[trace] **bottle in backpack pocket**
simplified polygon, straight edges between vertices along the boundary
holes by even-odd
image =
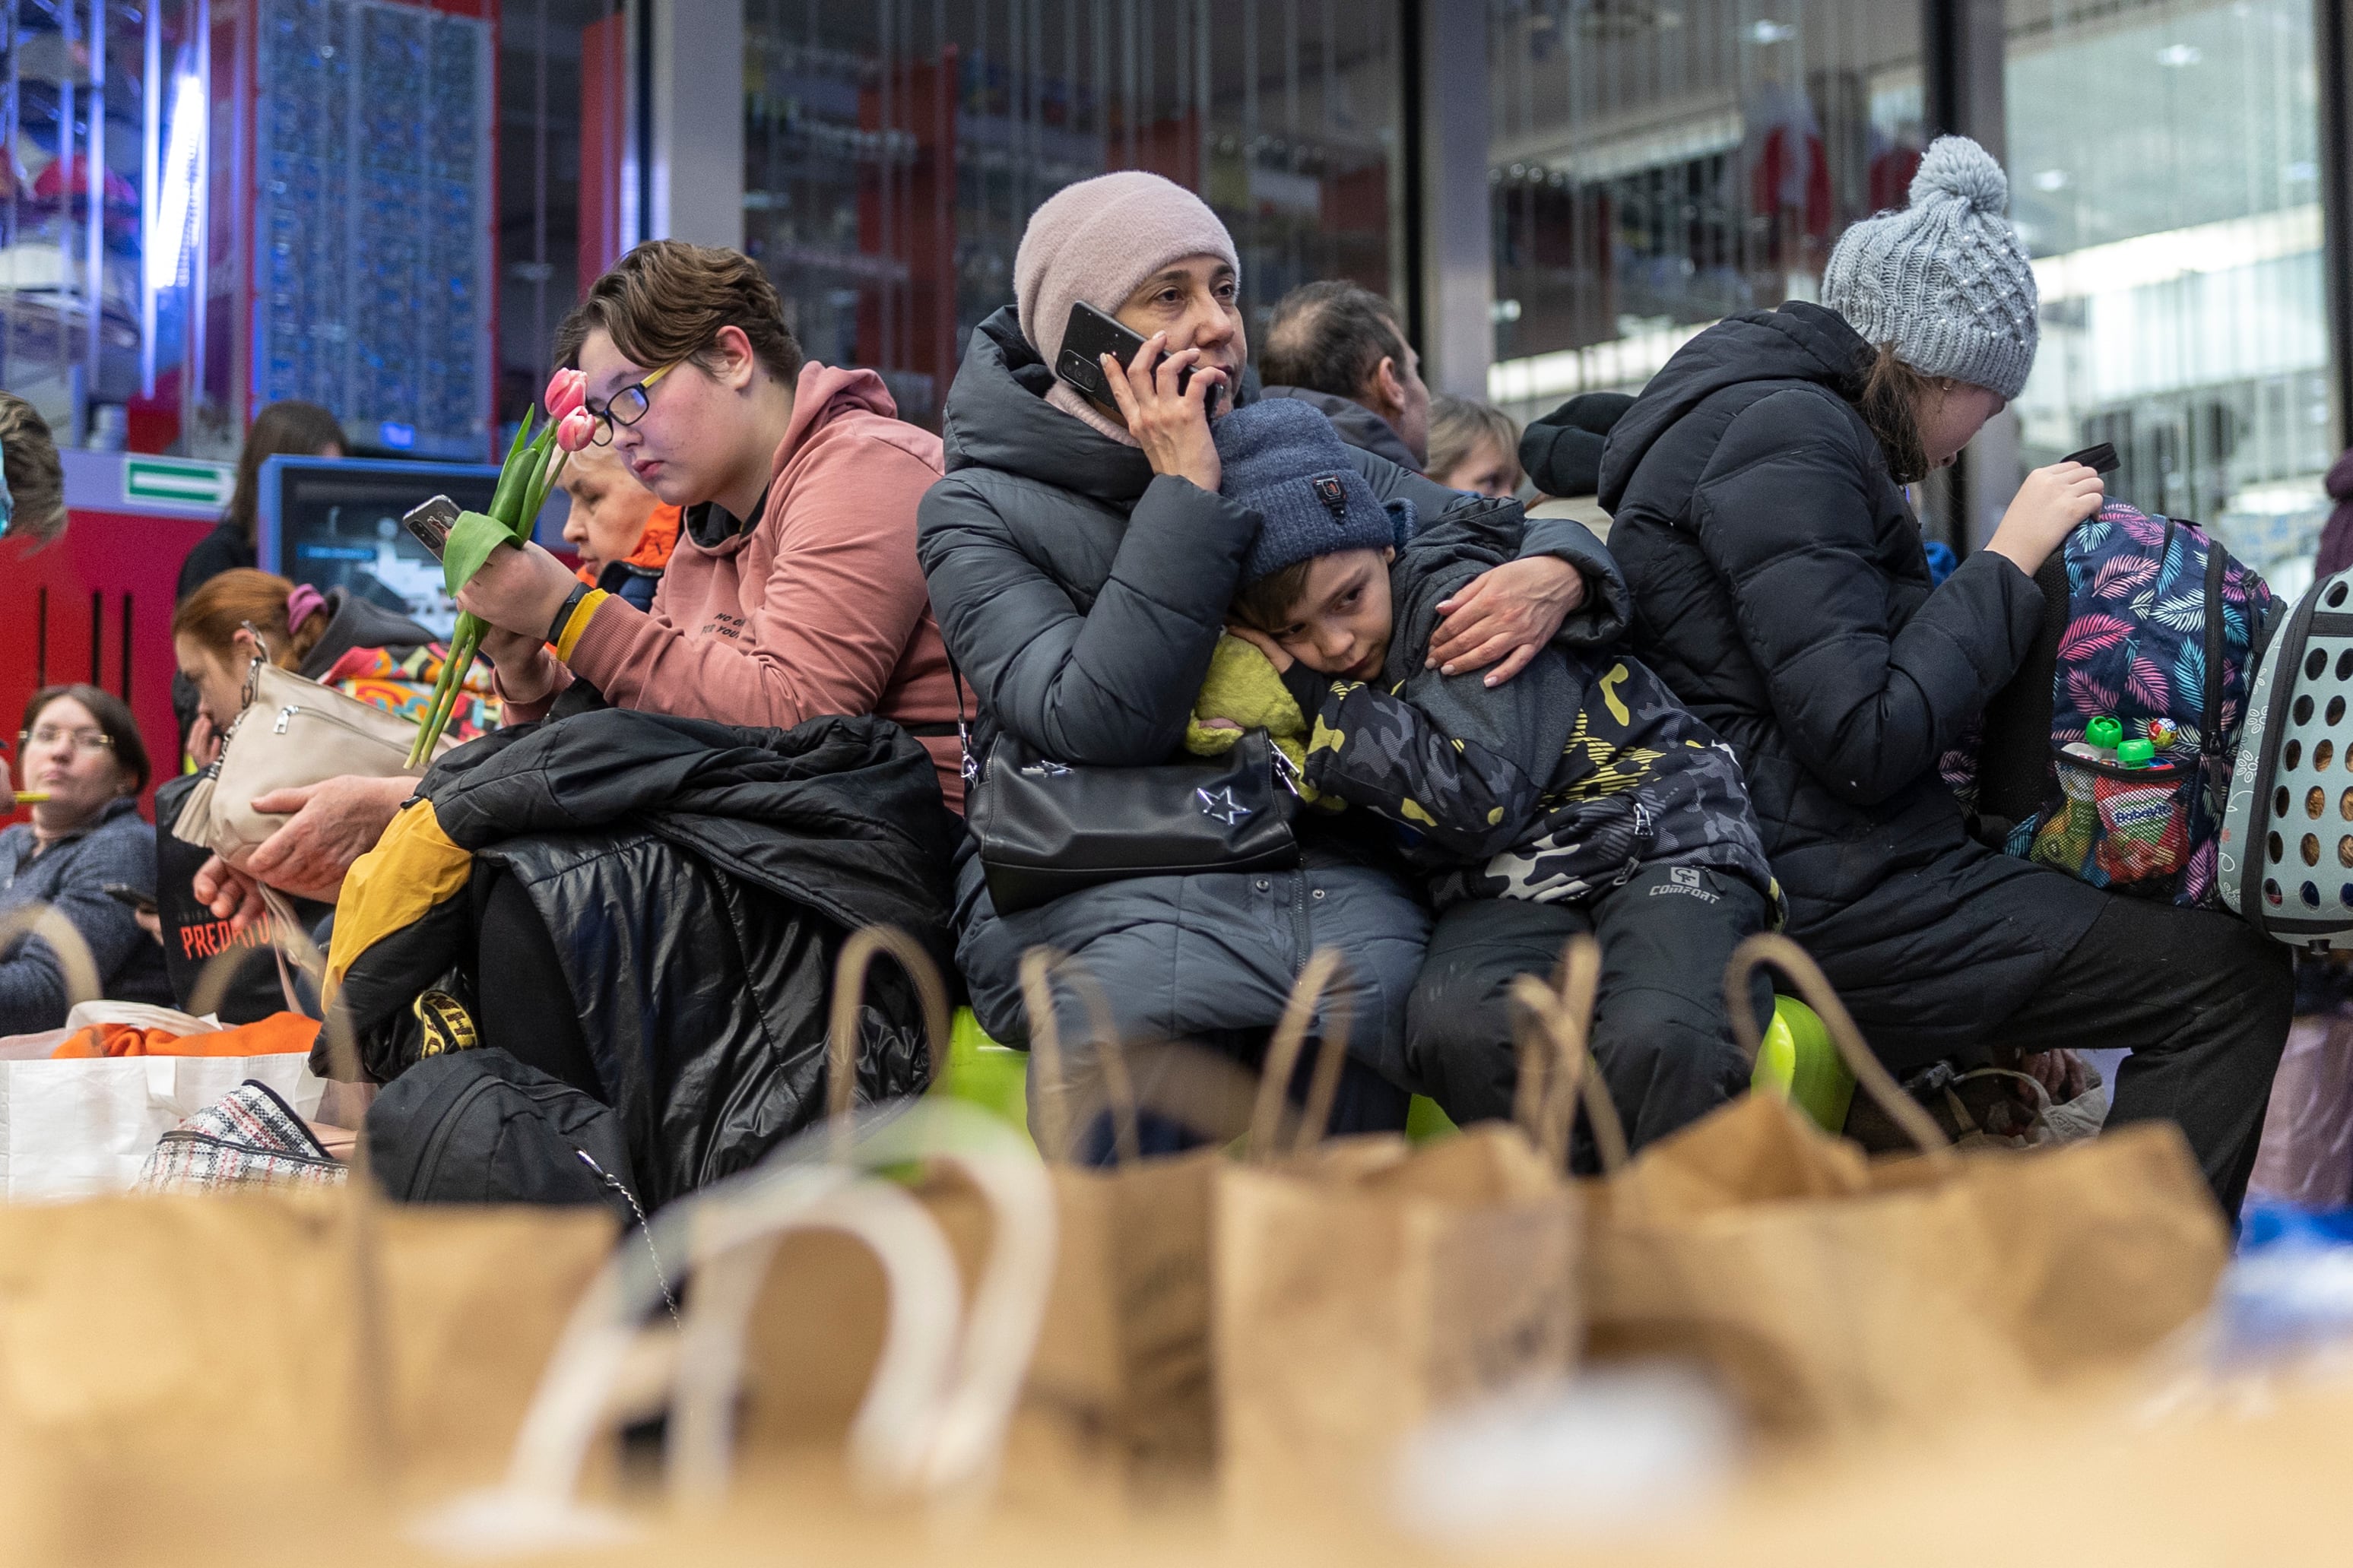
[[[2084,870],[2098,836],[2099,819],[2094,796],[2095,775],[2087,768],[2062,765],[2055,770],[2064,798],[2064,809],[2049,819],[2035,837],[2031,859],[2075,874]],[[2075,744],[2066,749],[2070,755],[2077,753]]]
[[[2148,742],[2138,741],[2119,749],[2119,764],[2145,776],[2122,777],[2102,774],[2092,779],[2098,833],[2097,865],[2113,884],[2172,876],[2181,868],[2188,847],[2187,803],[2181,769],[2147,767]],[[2139,752],[2137,768],[2130,752]]]

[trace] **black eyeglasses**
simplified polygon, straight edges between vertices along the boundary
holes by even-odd
[[[610,445],[617,426],[632,426],[639,421],[649,409],[649,391],[686,360],[681,359],[660,367],[638,382],[617,391],[602,408],[587,405],[596,423],[591,443],[599,446]]]

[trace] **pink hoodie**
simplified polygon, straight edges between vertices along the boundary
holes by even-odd
[[[613,705],[747,725],[789,728],[815,716],[878,714],[911,727],[947,727],[946,734],[918,734],[932,753],[948,805],[963,809],[955,689],[916,553],[916,503],[943,470],[940,438],[895,418],[895,405],[875,372],[808,363],[800,372],[790,424],[776,452],[759,525],[707,548],[683,531],[648,615],[614,597],[601,602],[578,637],[558,689],[575,673],[594,683]],[[549,701],[508,705],[507,717],[519,722],[543,716]]]

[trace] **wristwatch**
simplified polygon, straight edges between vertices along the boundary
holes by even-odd
[[[550,645],[560,644],[570,621],[581,604],[593,590],[588,584],[575,584],[559,609],[543,640]]]

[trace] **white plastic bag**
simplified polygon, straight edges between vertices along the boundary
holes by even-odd
[[[9,1201],[50,1201],[128,1191],[164,1133],[249,1079],[268,1085],[307,1119],[316,1114],[324,1082],[309,1071],[304,1052],[245,1057],[151,1057],[0,1061],[0,1197]]]

